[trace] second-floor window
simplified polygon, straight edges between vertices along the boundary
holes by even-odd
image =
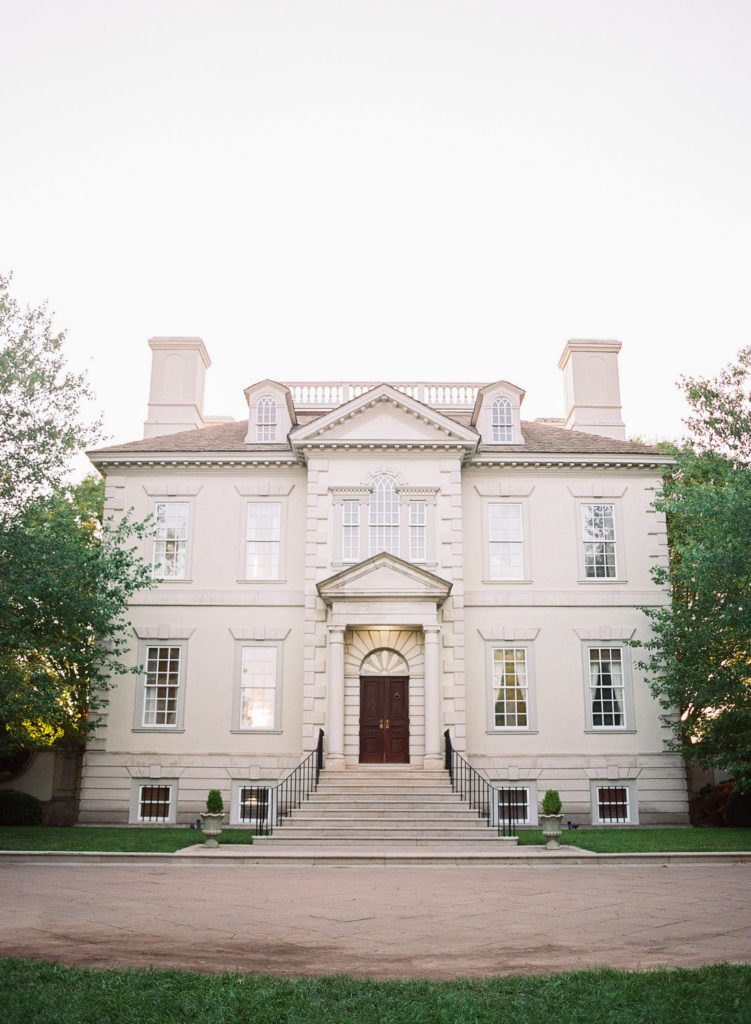
[[[384,551],[398,556],[400,554],[399,517],[400,506],[394,479],[386,475],[380,475],[374,480],[369,505],[369,546],[371,555]]]
[[[246,578],[251,579],[278,579],[280,575],[281,515],[281,505],[277,502],[249,502],[247,510],[246,555]]]
[[[256,440],[259,442],[273,442],[277,440],[277,408],[276,403],[273,398],[266,396],[259,399],[256,409]]]
[[[522,506],[518,503],[502,502],[490,502],[488,507],[489,576],[491,580],[521,580],[524,576],[524,547]]]
[[[584,574],[586,579],[604,579],[615,578],[617,574],[616,544],[615,508],[613,504],[598,503],[581,505],[582,521],[582,538],[584,549]]]
[[[360,506],[359,501],[349,499],[342,502],[342,557],[344,562],[357,562],[360,557]]]
[[[158,502],[155,507],[155,533],[152,572],[153,578],[164,579],[185,579],[188,536],[188,526],[189,506],[187,502]]]

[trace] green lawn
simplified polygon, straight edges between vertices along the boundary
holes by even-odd
[[[175,852],[185,847],[205,842],[202,832],[188,828],[150,827],[37,827],[13,826],[0,828],[0,850],[102,851],[107,852]],[[220,844],[251,844],[253,840],[253,831],[245,829],[225,829],[220,836]]]
[[[136,827],[0,827],[0,850],[31,850],[137,852],[173,852],[204,841],[203,833],[186,828]],[[560,843],[597,852],[691,852],[751,851],[751,829],[643,828],[581,829],[563,832]],[[222,831],[220,844],[250,844],[253,840],[252,830],[229,828]],[[519,834],[520,846],[544,844],[541,831],[523,829]]]
[[[80,970],[22,960],[0,960],[0,1018],[4,1024],[101,1024],[270,1024],[496,1024],[676,1024],[748,1024],[751,1004],[751,966],[720,965],[693,970],[631,972],[600,970],[541,977],[516,977],[438,982],[419,981],[381,982],[340,977],[285,980],[262,976],[230,974],[208,976],[176,971]]]
[[[751,829],[711,828],[612,828],[565,830],[560,839],[561,844],[602,853],[631,852],[716,852],[751,851]],[[543,843],[542,832],[535,830],[519,830],[519,845],[537,845]]]

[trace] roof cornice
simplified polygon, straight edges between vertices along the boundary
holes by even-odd
[[[514,452],[506,454],[478,455],[467,461],[470,467],[526,466],[552,468],[559,467],[583,468],[588,467],[611,467],[641,469],[657,469],[675,464],[671,456],[617,453],[601,454],[534,453]]]
[[[162,467],[253,466],[274,466],[297,467],[301,462],[291,453],[199,453],[151,453],[129,452],[124,453],[97,455],[93,453],[88,457],[96,468],[131,467],[146,467],[157,466]]]

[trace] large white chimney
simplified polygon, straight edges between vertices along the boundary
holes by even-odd
[[[568,340],[558,365],[564,374],[565,400],[565,427],[589,433],[617,439],[625,440],[625,425],[622,421],[618,364],[618,354],[621,348],[621,342],[612,340]]]
[[[152,366],[147,419],[144,426],[144,438],[152,437],[201,427],[205,425],[203,413],[205,371],[211,364],[203,339],[195,337],[153,337],[147,341],[152,351]]]

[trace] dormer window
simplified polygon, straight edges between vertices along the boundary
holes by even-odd
[[[276,441],[277,433],[277,405],[273,398],[268,396],[265,396],[259,399],[256,410],[256,440],[259,442],[272,442]]]
[[[494,401],[492,407],[492,439],[493,443],[511,443],[513,439],[513,419],[511,402],[505,398],[499,398]]]

